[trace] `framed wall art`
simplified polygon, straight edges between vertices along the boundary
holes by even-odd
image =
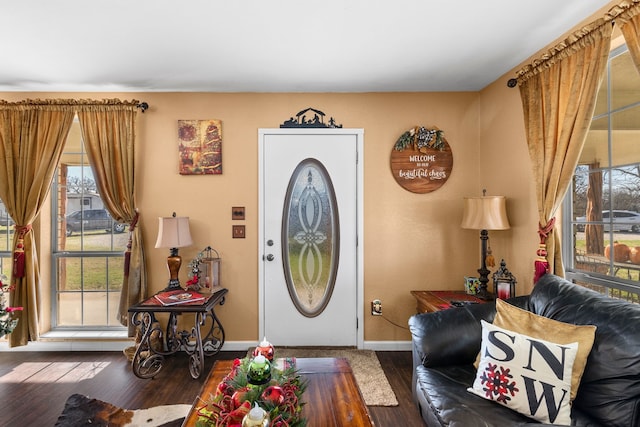
[[[221,120],[213,119],[207,120],[178,120],[179,165],[179,171],[181,175],[217,175],[222,174],[222,124]]]

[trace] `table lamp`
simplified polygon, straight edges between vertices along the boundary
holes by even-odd
[[[503,230],[511,228],[506,213],[506,200],[504,196],[486,196],[486,190],[483,190],[483,197],[464,197],[464,212],[461,227],[467,229],[481,230],[480,234],[481,244],[481,267],[477,270],[480,276],[479,279],[480,284],[477,296],[483,299],[494,299],[487,289],[489,271],[486,264],[487,252],[488,230]]]
[[[181,289],[180,282],[178,276],[179,271],[182,261],[178,253],[178,248],[192,245],[193,243],[190,233],[188,217],[176,217],[175,211],[171,217],[159,217],[159,224],[157,240],[155,246],[157,248],[170,248],[170,254],[167,258],[167,265],[170,275],[168,286],[163,290],[167,291]]]

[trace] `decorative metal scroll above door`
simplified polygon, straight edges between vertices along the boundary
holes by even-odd
[[[295,118],[291,117],[280,125],[280,128],[342,128],[342,124],[336,124],[334,118],[330,117],[327,124],[324,121],[325,117],[325,113],[319,110],[309,107],[297,113]]]

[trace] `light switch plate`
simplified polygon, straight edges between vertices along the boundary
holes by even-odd
[[[244,220],[245,218],[245,207],[232,207],[232,220]]]

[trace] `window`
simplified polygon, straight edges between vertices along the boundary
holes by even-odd
[[[104,207],[80,137],[79,126],[75,121],[66,143],[52,191],[53,212],[52,231],[53,250],[52,275],[52,327],[57,329],[68,328],[83,328],[96,329],[123,328],[117,320],[117,312],[123,276],[123,255],[128,239],[125,224],[115,222]]]
[[[564,203],[563,255],[567,269],[567,276],[578,283],[595,288],[612,295],[637,301],[640,289],[640,77],[625,45],[612,51],[608,62],[606,75],[599,91],[593,120],[574,176],[572,186]]]

